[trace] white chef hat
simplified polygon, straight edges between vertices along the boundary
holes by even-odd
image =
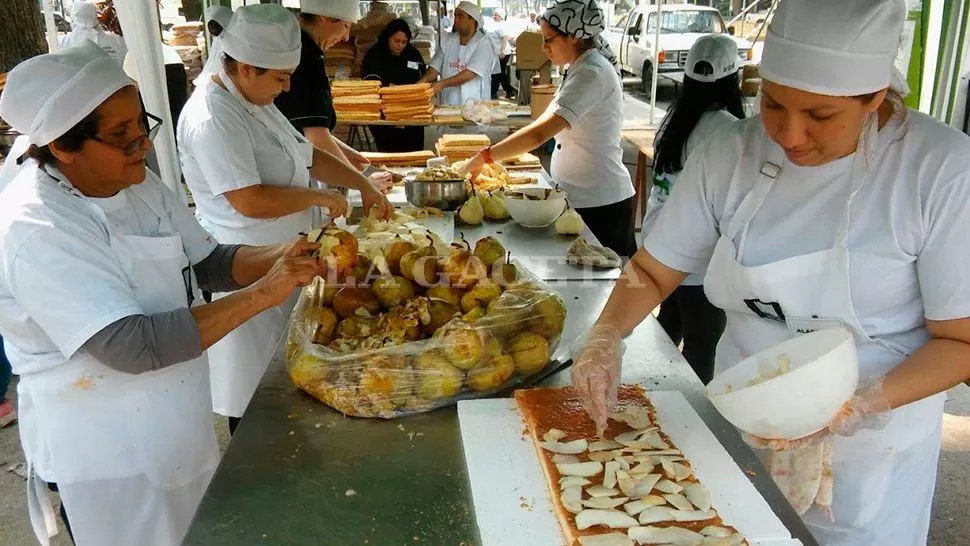
[[[44,146],[59,138],[101,105],[109,97],[120,89],[134,84],[117,62],[91,41],[86,41],[81,45],[60,50],[56,53],[36,56],[17,65],[8,75],[5,88],[0,98],[0,116],[18,132],[28,135],[31,143],[38,146]]]
[[[483,28],[483,20],[481,12],[477,5],[473,2],[465,0],[458,3],[455,10],[460,10],[464,12],[477,22],[479,29]]]
[[[760,71],[764,79],[783,85],[815,93],[833,96],[856,96],[876,92],[889,87],[893,79],[894,63],[906,14],[905,0],[785,0],[779,5],[767,32]]]
[[[220,25],[224,29],[228,27],[232,18],[233,14],[232,10],[230,8],[220,5],[212,5],[205,10],[205,19],[208,21],[214,21]]]
[[[71,16],[71,21],[74,26],[82,28],[91,28],[100,29],[100,25],[97,18],[98,14],[97,8],[94,3],[88,0],[84,0],[75,2],[72,7]]]
[[[728,36],[723,34],[714,34],[700,37],[691,48],[688,54],[685,67],[685,76],[698,81],[708,83],[713,82],[737,72],[739,65],[738,47],[736,42]]]
[[[229,26],[219,35],[225,52],[237,61],[260,68],[280,70],[291,70],[296,68],[300,61],[301,45],[301,30],[295,17],[284,6],[273,4],[256,4],[241,7],[233,13]]]
[[[359,0],[300,0],[300,6],[301,12],[306,13],[325,16],[344,21],[355,23],[360,19]]]

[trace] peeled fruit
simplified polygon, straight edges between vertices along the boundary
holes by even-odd
[[[447,282],[452,286],[463,289],[470,289],[480,280],[487,277],[487,271],[481,260],[473,255],[466,244],[454,243],[447,257],[442,260],[442,272]]]
[[[332,302],[334,310],[340,318],[347,318],[355,315],[358,308],[363,308],[372,315],[377,313],[380,309],[380,303],[370,289],[363,287],[344,287],[339,290],[334,297]]]
[[[491,220],[504,220],[509,217],[509,213],[505,204],[504,195],[500,190],[487,195],[487,196],[484,200],[483,207],[485,217]]]
[[[534,308],[534,313],[538,313],[538,316],[533,319],[531,325],[532,331],[548,338],[554,337],[562,333],[564,326],[567,312],[564,304],[558,295],[548,292],[543,292],[543,298],[537,302]]]
[[[463,292],[456,288],[449,286],[444,286],[438,285],[428,289],[426,295],[430,298],[434,298],[443,300],[455,306],[459,306],[461,303]]]
[[[416,249],[416,245],[397,236],[388,249],[385,255],[386,262],[392,275],[401,275],[400,263],[404,255]]]
[[[324,379],[325,373],[325,365],[313,356],[308,354],[304,354],[291,363],[288,371],[292,381],[298,387],[305,388]]]
[[[473,289],[464,294],[461,301],[462,308],[465,313],[469,313],[476,308],[484,308],[493,300],[501,296],[502,292],[501,286],[495,281],[486,278],[479,281]]]
[[[471,225],[477,225],[482,223],[485,212],[481,201],[478,196],[473,194],[461,207],[458,215],[462,222]]]
[[[413,285],[408,279],[398,276],[393,277],[382,277],[375,280],[371,288],[376,298],[387,309],[400,305],[413,298],[415,294]]]
[[[522,294],[506,291],[503,295],[488,304],[486,316],[482,322],[493,334],[503,338],[524,329],[529,319],[531,301]]]
[[[355,315],[340,321],[336,328],[336,338],[366,338],[377,332],[378,328],[378,319],[374,317],[364,317]]]
[[[335,228],[329,228],[322,230],[318,228],[313,230],[308,234],[307,240],[320,243],[319,261],[339,273],[349,273],[357,261],[358,255],[358,242],[355,236],[347,231]]]
[[[451,320],[456,314],[460,313],[460,308],[456,305],[440,299],[431,299],[429,305],[429,312],[431,320],[422,326],[426,335],[432,335]]]
[[[375,274],[372,271],[374,264],[370,257],[364,254],[359,254],[357,260],[348,276],[354,279],[357,285],[366,286],[370,284],[371,276]]]
[[[475,323],[486,315],[486,310],[481,307],[477,307],[463,315],[462,319],[466,322],[471,324]]]
[[[509,354],[513,358],[517,371],[525,375],[532,375],[543,369],[549,363],[549,343],[542,335],[528,332],[513,337],[508,347]]]
[[[313,336],[313,343],[323,345],[329,344],[333,339],[338,321],[337,315],[331,308],[323,307],[319,307],[312,310],[308,317],[312,321],[317,323]]]
[[[502,260],[506,257],[507,251],[496,238],[489,236],[477,241],[474,248],[473,255],[479,258],[486,268],[491,269],[493,264]]]
[[[585,224],[580,215],[572,207],[568,207],[555,222],[555,228],[558,234],[563,235],[578,235],[582,233],[585,227]]]
[[[478,364],[484,352],[484,343],[483,336],[474,328],[459,322],[453,326],[447,327],[439,331],[435,337],[442,338],[442,351],[447,359],[455,366],[464,370],[470,369]]]
[[[405,254],[401,259],[399,267],[402,276],[423,286],[428,286],[434,284],[437,280],[437,270],[438,268],[436,254],[433,245],[429,245],[414,250]]]
[[[321,292],[321,296],[320,300],[322,304],[328,306],[332,306],[333,299],[336,293],[341,289],[341,285],[334,285],[326,284]]]
[[[414,386],[414,371],[406,365],[402,357],[386,356],[376,356],[364,363],[361,373],[359,392],[363,396],[371,396],[387,400],[394,406],[401,406],[411,397]]]
[[[415,362],[416,386],[416,392],[419,397],[426,400],[433,400],[452,397],[460,392],[464,378],[463,372],[455,367],[445,358],[434,353],[423,353],[417,357]]]
[[[474,390],[481,392],[493,390],[498,388],[505,384],[511,377],[515,370],[515,365],[511,356],[505,355],[500,355],[487,358],[481,363],[473,368],[468,372],[467,381],[468,386]]]

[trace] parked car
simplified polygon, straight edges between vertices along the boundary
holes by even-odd
[[[720,14],[715,8],[686,4],[676,5],[665,5],[661,7],[661,18],[659,47],[655,47],[657,15],[655,6],[637,6],[605,32],[605,36],[613,49],[624,72],[641,78],[644,91],[648,96],[652,92],[653,63],[658,61],[658,72],[663,73],[683,72],[689,50],[700,37],[715,33],[730,34],[738,44],[739,70],[752,59],[752,44],[745,39],[734,36],[726,26]]]

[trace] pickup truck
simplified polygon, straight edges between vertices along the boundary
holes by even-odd
[[[653,62],[658,61],[658,73],[682,73],[690,49],[699,37],[715,33],[732,34],[726,26],[719,12],[715,8],[686,4],[662,5],[659,48],[655,47],[657,15],[655,6],[637,6],[604,33],[624,72],[641,78],[645,94],[649,96],[652,90]],[[752,60],[752,44],[743,39],[732,36],[738,44],[739,69]]]

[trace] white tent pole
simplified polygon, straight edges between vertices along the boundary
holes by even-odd
[[[137,82],[147,110],[162,119],[165,130],[159,131],[153,142],[159,165],[159,175],[164,183],[177,194],[184,197],[184,192],[180,184],[181,176],[173,129],[174,125],[169,104],[161,42],[159,36],[160,25],[158,12],[154,1],[125,1],[114,4],[130,55],[134,64]]]
[[[57,51],[58,47],[58,35],[53,11],[52,0],[43,0],[43,8],[46,30],[46,36],[48,44],[48,52],[53,53]]]
[[[656,18],[654,48],[654,58],[652,64],[653,71],[650,110],[650,124],[653,125],[655,121],[656,98],[659,73],[659,67],[661,15],[661,10],[662,0],[656,0]]]

